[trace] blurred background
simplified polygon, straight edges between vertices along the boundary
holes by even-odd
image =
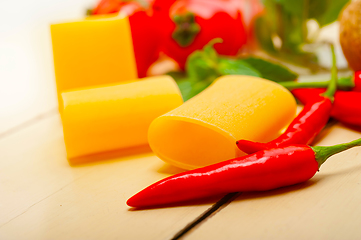
[[[57,103],[55,82],[50,31],[50,24],[53,23],[78,19],[84,17],[86,9],[96,4],[96,0],[73,0],[51,1],[42,0],[28,1],[21,0],[19,1],[2,1],[1,5],[4,10],[0,17],[0,137],[21,124],[25,124],[36,117],[40,117],[44,114],[50,114],[57,111]]]
[[[54,1],[36,0],[30,1],[20,0],[18,1],[3,1],[1,5],[4,10],[0,16],[0,136],[5,135],[22,125],[47,115],[57,113],[57,103],[50,31],[49,24],[77,20],[85,16],[87,9],[92,9],[100,2],[96,0],[72,0]],[[307,19],[303,25],[307,28],[306,40],[297,40],[295,44],[296,48],[305,41],[312,40],[312,44],[306,47],[312,48],[313,54],[317,56],[320,69],[314,68],[314,72],[325,73],[331,64],[329,51],[325,51],[325,47],[319,46],[315,48],[313,44],[325,41],[332,42],[336,45],[339,69],[347,71],[347,64],[343,56],[341,48],[338,42],[338,30],[339,26],[337,22],[333,22],[341,8],[347,1],[336,1],[314,0],[312,8],[309,14],[318,19],[318,23],[313,19]],[[262,51],[254,50],[258,55],[272,59],[287,60],[284,56],[275,54],[274,49],[267,48],[267,41],[271,41],[274,48],[281,51],[287,40],[278,34],[267,32],[271,29],[280,32],[280,26],[271,21],[266,21],[275,16],[290,16],[281,12],[274,12],[275,1],[269,0],[262,1],[266,8],[271,9],[272,14],[264,15],[258,24],[256,30],[260,36],[270,36],[259,40]],[[253,14],[248,6],[254,2],[260,2],[249,0],[239,0],[241,4],[248,3],[243,6],[245,22],[250,23]],[[308,74],[313,72],[308,68],[301,64],[288,65],[297,72]],[[290,7],[291,13],[297,15],[297,3],[291,5],[286,3],[285,8]],[[324,16],[315,14],[316,8],[325,12]],[[163,72],[153,65],[153,73],[157,74]],[[159,65],[170,69],[175,66],[174,62],[170,64],[166,65]],[[281,27],[286,30],[295,29],[293,25]],[[298,59],[294,62],[307,60],[311,56],[304,54],[305,59]],[[283,24],[288,23],[287,19],[283,19]],[[164,63],[164,54],[162,59]]]

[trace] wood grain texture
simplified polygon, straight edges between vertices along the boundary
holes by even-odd
[[[0,15],[0,130],[0,134],[5,132],[31,120],[57,107],[57,102],[53,63],[52,50],[50,31],[50,23],[83,17],[85,13],[85,9],[95,4],[97,0],[80,0],[76,1],[70,0],[54,1],[50,2],[46,0],[35,0],[31,4],[27,1],[23,0],[16,1],[2,1],[2,8],[8,10]]]
[[[360,239],[361,233],[360,223],[361,215],[361,148],[357,147],[346,151],[332,157],[321,167],[319,172],[308,182],[267,192],[243,193],[224,209],[191,234],[186,240],[202,239],[249,239]],[[361,133],[348,129],[338,124],[331,127],[317,145],[325,146],[350,141],[361,137]]]
[[[69,0],[57,1],[37,0],[31,1],[3,1],[0,25],[0,220],[0,240],[113,239],[169,239],[209,209],[218,199],[211,199],[207,202],[197,202],[187,205],[156,209],[135,210],[125,206],[125,201],[133,194],[157,180],[180,171],[163,163],[146,148],[112,153],[92,157],[93,163],[83,164],[81,158],[76,166],[67,163],[60,117],[52,110],[57,108],[51,48],[49,25],[57,21],[73,19],[83,16],[86,8],[94,6],[96,0]],[[203,239],[361,239],[361,148],[355,148],[331,158],[314,178],[306,183],[261,193],[243,193],[228,205],[213,213],[184,236],[186,240]],[[361,137],[361,131],[353,131],[337,123],[318,137],[317,145],[331,145]],[[332,29],[319,37],[329,40],[337,30]],[[325,55],[320,61],[329,64],[329,56]],[[162,65],[156,72],[163,72],[167,66]],[[105,156],[108,160],[101,161]]]
[[[125,201],[132,195],[153,182],[180,170],[168,166],[148,151],[132,155],[115,158],[100,162],[70,166],[65,157],[65,151],[60,120],[57,114],[0,141],[0,239],[151,239],[168,239],[187,224],[211,206],[214,202],[183,206],[176,206],[162,209],[134,210],[126,206]]]

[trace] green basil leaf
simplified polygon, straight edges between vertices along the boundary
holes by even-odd
[[[261,77],[261,74],[255,69],[252,66],[240,59],[220,58],[219,61],[218,68],[218,72],[222,75],[247,75],[252,76]]]
[[[296,79],[297,79],[298,75],[287,68],[279,64],[268,61],[260,58],[253,57],[249,57],[242,60],[245,62],[255,69],[260,73],[263,78],[271,80],[277,82],[288,81],[292,81]]]
[[[170,71],[172,72],[168,72],[167,75],[171,76],[174,80],[178,82],[179,81],[188,80],[187,74],[185,72],[177,71]]]
[[[214,63],[206,56],[201,51],[197,51],[191,54],[191,55],[188,59],[186,65],[186,70],[189,78],[194,81],[198,81],[207,79],[212,78],[215,74],[216,76],[218,75],[215,68],[214,67]]]
[[[192,53],[188,58],[186,64],[186,69],[188,76],[191,81],[206,81],[211,82],[220,75],[217,71],[217,67],[218,55],[213,46],[216,43],[222,41],[219,39],[213,39],[207,45],[206,44],[202,50],[198,50]]]
[[[184,101],[188,100],[190,97],[190,96],[192,89],[192,82],[188,79],[184,79],[180,81],[177,81],[178,86],[179,88]]]

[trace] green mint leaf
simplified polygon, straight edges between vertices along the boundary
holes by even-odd
[[[298,75],[290,70],[288,68],[276,63],[271,62],[260,58],[253,57],[249,57],[242,60],[248,64],[259,72],[263,78],[271,80],[276,82],[291,81],[297,79]]]

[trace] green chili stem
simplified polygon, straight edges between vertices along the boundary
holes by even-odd
[[[328,98],[333,102],[335,91],[336,93],[337,87],[337,72],[336,57],[334,48],[333,44],[330,44],[332,55],[332,62],[331,75],[331,79],[327,89],[322,95],[323,96]]]
[[[329,86],[330,80],[326,81],[322,81],[308,82],[297,82],[293,81],[277,82],[281,85],[290,90],[296,89],[299,88],[326,88]],[[354,81],[353,76],[349,76],[347,77],[342,77],[337,80],[337,85],[338,89],[347,90],[348,90],[352,89],[355,85]]]
[[[356,140],[355,140],[348,143],[345,143],[332,146],[315,146],[311,147],[315,153],[315,158],[318,163],[319,167],[331,156],[338,153],[346,150],[356,146],[361,146],[361,138]]]

